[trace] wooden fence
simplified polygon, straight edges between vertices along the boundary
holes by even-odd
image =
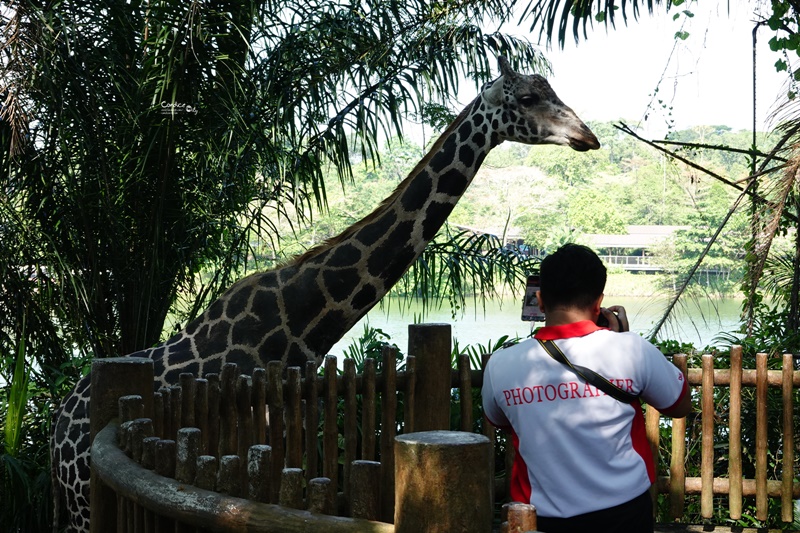
[[[103,373],[106,361],[98,361],[92,372],[92,504],[93,531],[245,531],[418,531],[424,519],[426,531],[452,531],[454,519],[463,520],[465,512],[475,512],[473,531],[490,531],[493,492],[501,500],[507,492],[502,482],[495,487],[491,452],[487,461],[475,460],[480,443],[457,438],[481,430],[491,447],[498,435],[484,420],[474,420],[473,389],[481,386],[482,371],[471,368],[469,356],[458,356],[455,371],[450,362],[450,327],[445,325],[410,325],[409,354],[398,372],[396,350],[386,347],[379,362],[366,358],[359,374],[354,360],[326,357],[323,376],[314,367],[282,369],[277,362],[242,376],[234,365],[225,365],[219,375],[180,376],[180,385],[152,392],[152,373],[145,360],[131,361],[126,369]],[[783,521],[792,522],[792,499],[800,496],[800,484],[793,482],[794,445],[793,398],[800,379],[790,355],[783,358],[783,370],[767,370],[767,357],[759,354],[755,370],[742,369],[740,348],[733,349],[730,370],[713,370],[713,356],[703,356],[702,368],[687,369],[686,356],[675,356],[674,363],[684,371],[700,405],[702,461],[700,478],[686,476],[687,444],[694,445],[686,420],[671,420],[670,465],[653,487],[653,493],[668,494],[672,518],[683,517],[686,495],[700,494],[703,518],[713,518],[715,497],[727,495],[731,518],[741,518],[743,498],[755,496],[758,520],[766,520],[768,498],[780,499]],[[432,495],[412,494],[405,480],[404,464],[395,464],[396,435],[423,435],[450,429],[457,430],[453,443],[444,446],[449,466],[424,470],[433,494],[446,490],[432,480],[461,464],[460,475],[488,491],[484,506],[478,488],[467,493],[449,492],[440,506],[428,503],[424,513],[407,500],[431,501]],[[781,478],[769,480],[767,464],[767,389],[780,387],[784,407]],[[745,479],[742,472],[741,396],[744,387],[756,388],[756,478]],[[715,477],[714,434],[717,396],[723,388],[730,389],[729,475]],[[646,409],[647,434],[656,455],[668,447],[659,440],[666,423],[653,408]],[[535,529],[530,506],[506,505],[503,520]],[[511,448],[503,444],[510,460]],[[430,450],[430,441],[419,449]]]

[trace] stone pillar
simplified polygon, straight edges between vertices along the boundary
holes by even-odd
[[[492,477],[491,473],[492,447],[488,438],[474,433],[443,431],[427,431],[397,436],[395,442],[395,533],[449,533],[457,531],[463,533],[486,533],[492,530],[493,505],[491,493]]]
[[[408,353],[416,358],[416,377],[414,415],[414,431],[446,430],[450,428],[451,366],[451,324],[410,324],[409,328]]]
[[[92,442],[98,432],[106,426],[112,419],[117,418],[119,410],[118,401],[121,396],[138,395],[142,397],[144,407],[143,411],[144,417],[153,419],[153,361],[146,358],[120,357],[93,360],[91,375],[91,397],[89,410],[90,422],[90,437]],[[90,509],[91,517],[90,528],[91,532],[116,531],[116,494],[100,480],[98,475],[92,469],[90,483]]]

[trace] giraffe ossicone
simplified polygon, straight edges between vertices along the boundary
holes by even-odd
[[[515,73],[505,58],[499,58],[500,76],[486,86],[449,126],[403,182],[371,214],[333,238],[274,270],[253,274],[238,281],[185,329],[160,345],[129,355],[153,359],[155,370],[154,388],[178,384],[179,373],[190,372],[199,376],[219,372],[224,363],[236,363],[244,374],[277,359],[287,366],[303,366],[307,360],[319,361],[333,345],[389,291],[434,237],[470,183],[490,150],[506,140],[530,144],[557,144],[581,151],[600,148],[598,140],[586,125],[559,99],[543,76]],[[89,376],[77,384],[54,414],[53,435],[51,441],[57,521],[61,504],[65,504],[71,532],[89,530]]]

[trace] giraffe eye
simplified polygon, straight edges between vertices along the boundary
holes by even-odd
[[[540,102],[539,96],[534,94],[529,95],[525,95],[518,98],[518,102],[520,105],[528,107],[536,105]]]

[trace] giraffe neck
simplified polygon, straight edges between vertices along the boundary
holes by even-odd
[[[483,98],[479,95],[450,125],[406,178],[376,210],[338,236],[290,262],[287,267],[315,273],[323,293],[327,295],[328,314],[336,317],[326,329],[332,338],[327,344],[317,347],[325,352],[385,295],[420,255],[442,226],[473,179],[489,151],[499,143],[482,111]],[[314,292],[318,287],[308,287],[309,291]]]
[[[303,367],[308,360],[319,361],[339,339],[385,295],[419,256],[444,223],[473,178],[487,154],[498,142],[483,114],[483,99],[480,94],[453,122],[409,175],[375,211],[347,230],[277,269],[251,275],[237,282],[186,328],[162,345],[134,354],[154,358],[157,380],[164,384],[175,383],[181,371],[200,375],[217,372],[225,362],[236,362],[244,373],[273,360],[281,360],[285,365]]]

